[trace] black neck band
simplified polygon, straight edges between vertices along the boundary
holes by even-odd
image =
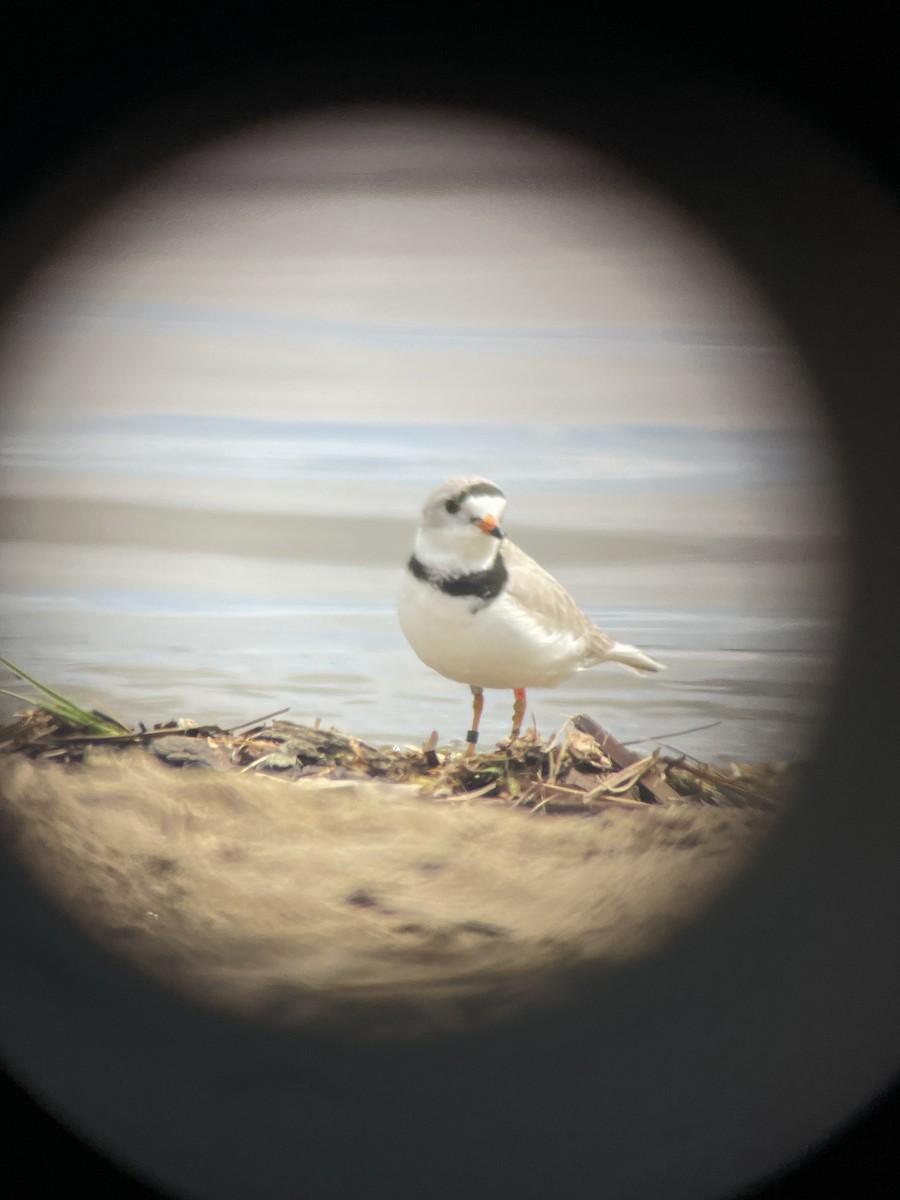
[[[492,565],[488,568],[456,576],[445,576],[426,567],[413,555],[408,562],[408,569],[416,578],[426,582],[448,595],[475,598],[485,602],[495,599],[503,589],[508,579],[508,572],[501,553],[498,552]]]

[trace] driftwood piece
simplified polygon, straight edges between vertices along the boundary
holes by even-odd
[[[621,770],[641,761],[641,756],[622,744],[600,725],[587,715],[582,714],[571,719],[573,726],[581,732],[591,735],[616,768]],[[677,803],[683,798],[663,779],[660,767],[651,767],[640,779],[638,785],[651,802],[661,804]]]

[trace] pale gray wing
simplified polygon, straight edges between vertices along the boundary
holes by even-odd
[[[561,584],[520,548],[507,539],[502,543],[502,553],[510,574],[507,591],[511,600],[527,612],[542,628],[551,633],[564,629],[576,636],[584,637],[591,653],[602,657],[616,642],[595,625]]]

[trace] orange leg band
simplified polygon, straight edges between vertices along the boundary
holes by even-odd
[[[515,688],[514,693],[513,725],[510,739],[514,740],[519,737],[526,708],[526,689],[522,688]]]

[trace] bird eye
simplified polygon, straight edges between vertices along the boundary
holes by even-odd
[[[460,506],[458,502],[452,499],[445,502],[445,507],[446,511],[451,514],[454,514],[458,512]]]

